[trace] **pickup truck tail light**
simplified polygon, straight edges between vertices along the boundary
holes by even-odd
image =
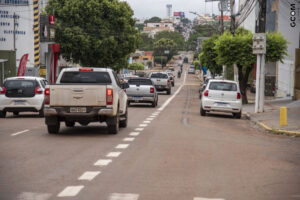
[[[237,95],[237,99],[241,99],[241,95],[238,91]]]
[[[45,105],[49,105],[50,103],[50,89],[48,88],[46,88],[44,92],[44,103]]]
[[[93,71],[93,69],[91,68],[80,68],[79,71]]]
[[[168,85],[170,83],[170,79],[168,79]]]
[[[40,86],[39,86],[35,88],[35,94],[42,94],[43,92],[43,91]]]
[[[0,94],[6,94],[6,88],[4,87],[0,87]]]
[[[106,94],[106,104],[108,105],[112,105],[113,103],[113,89],[107,89]]]
[[[203,95],[207,97],[209,93],[209,91],[207,90],[205,90]]]
[[[150,93],[154,93],[154,88],[152,86],[150,89]]]

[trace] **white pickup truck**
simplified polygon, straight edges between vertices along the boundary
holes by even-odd
[[[127,127],[127,96],[124,90],[128,85],[120,83],[115,72],[111,69],[99,68],[68,68],[62,70],[58,77],[57,81],[55,85],[48,85],[45,89],[44,113],[45,117],[45,121],[49,133],[58,133],[60,128],[60,122],[64,120],[66,127],[73,127],[77,121],[82,125],[87,125],[91,122],[106,122],[107,124],[109,133],[115,134],[119,131],[119,127]]]
[[[149,76],[152,81],[154,84],[157,91],[166,91],[169,96],[171,93],[171,82],[170,78],[166,72],[152,72]]]

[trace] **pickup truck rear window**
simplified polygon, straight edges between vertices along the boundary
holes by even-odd
[[[209,86],[209,90],[214,90],[229,91],[237,91],[237,85],[235,83],[223,82],[211,82]]]
[[[151,80],[149,79],[129,79],[128,84],[131,85],[153,85]]]
[[[108,84],[112,83],[110,78],[109,73],[105,72],[97,72],[81,71],[77,71],[75,72],[64,72],[60,81],[60,83],[76,83],[95,84]]]
[[[160,78],[167,79],[168,78],[167,74],[159,73],[155,73],[151,75],[151,78]]]

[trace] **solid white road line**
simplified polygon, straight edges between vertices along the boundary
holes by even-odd
[[[131,137],[126,137],[128,138],[124,138],[123,141],[130,142],[135,140],[135,138]]]
[[[90,181],[94,179],[94,178],[102,172],[99,171],[86,171],[88,172],[84,172],[78,179],[79,180],[86,180]]]
[[[144,124],[147,124],[148,122],[148,124],[152,122],[150,121],[143,121]]]
[[[15,133],[11,134],[11,136],[15,136],[19,135],[23,133],[25,133],[29,131],[28,129]]]
[[[147,127],[149,125],[147,124],[141,124],[138,126],[143,127]]]
[[[129,144],[120,144],[115,147],[117,149],[125,149],[129,147]]]
[[[116,157],[121,156],[119,155],[123,152],[111,152],[107,154],[106,157]]]
[[[206,198],[198,197],[194,197],[193,200],[226,200],[222,198]]]
[[[56,196],[60,197],[70,197],[75,196],[85,187],[82,185],[78,185],[80,186],[69,186],[67,187],[61,192]]]
[[[141,133],[139,132],[132,132],[128,135],[133,136],[137,136]]]
[[[185,83],[186,77],[186,72],[185,74],[183,83],[171,97],[167,99],[164,103],[158,110],[160,111],[164,110],[167,105],[174,99],[181,90]]]
[[[93,164],[96,166],[106,166],[112,162],[112,160],[110,159],[101,159],[97,161]]]
[[[109,196],[108,200],[138,200],[139,196],[138,194],[124,193],[113,193]]]
[[[36,193],[28,192],[24,192],[20,194],[17,198],[17,200],[48,200],[52,195],[53,194],[43,193]]]
[[[143,131],[145,129],[143,128],[135,128],[135,131]]]

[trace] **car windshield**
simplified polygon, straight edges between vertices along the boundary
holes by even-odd
[[[213,90],[228,91],[237,91],[237,87],[236,83],[222,82],[211,82],[209,86],[209,90]]]
[[[92,72],[82,71],[79,71],[75,72],[64,72],[64,73],[60,81],[60,83],[91,83],[106,84],[110,84],[111,82],[111,80],[109,74],[106,72]]]
[[[151,75],[151,78],[160,78],[167,79],[168,78],[167,74],[159,73],[155,73]]]
[[[130,79],[128,82],[129,85],[153,85],[151,80],[149,79]]]
[[[7,81],[6,81],[4,85],[5,85],[6,89],[13,89],[30,88],[35,88],[35,87],[37,84],[35,80],[9,80]]]

